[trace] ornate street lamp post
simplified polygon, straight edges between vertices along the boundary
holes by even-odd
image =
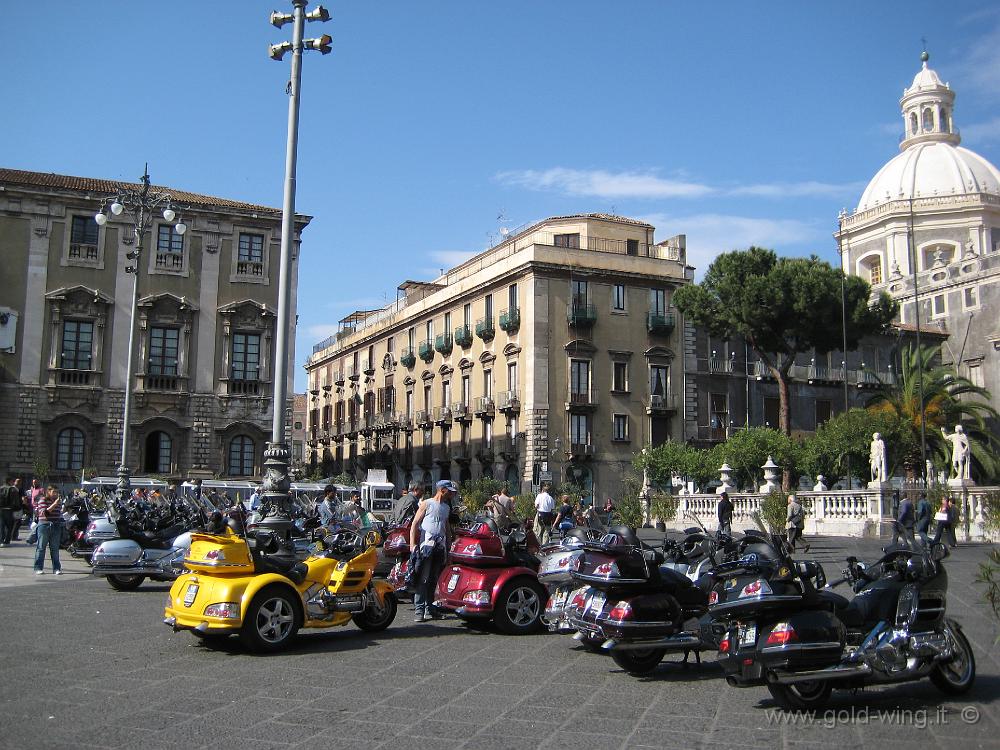
[[[126,368],[120,462],[118,469],[118,492],[120,500],[124,502],[128,499],[130,491],[130,472],[127,460],[133,384],[133,362],[138,295],[138,276],[141,265],[144,238],[151,226],[155,214],[159,212],[167,222],[175,222],[176,214],[172,206],[171,195],[151,189],[147,163],[139,186],[122,185],[115,194],[106,198],[94,218],[98,225],[103,226],[109,221],[108,213],[115,217],[125,215],[132,225],[135,247],[126,254],[129,263],[124,269],[127,274],[132,274],[133,286],[129,322],[128,347],[126,351]],[[179,219],[173,229],[182,236],[188,227]]]
[[[292,52],[291,75],[288,89],[289,103],[281,242],[274,379],[272,435],[264,453],[264,489],[268,512],[260,524],[281,532],[288,532],[291,527],[289,490],[290,486],[289,468],[290,452],[285,441],[285,409],[287,396],[288,334],[290,311],[292,246],[294,237],[298,123],[299,114],[302,54],[304,50],[315,50],[325,55],[331,51],[331,36],[325,35],[316,39],[302,39],[305,21],[329,21],[329,12],[319,5],[306,14],[307,0],[292,0],[293,11],[290,15],[273,11],[269,21],[279,29],[287,23],[293,23],[292,41],[269,45],[269,57],[280,62],[286,52]]]

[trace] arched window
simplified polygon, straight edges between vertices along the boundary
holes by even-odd
[[[56,469],[61,470],[79,470],[83,468],[85,439],[82,430],[75,428],[65,428],[57,434]]]
[[[249,436],[240,435],[233,438],[229,447],[229,476],[252,476],[254,472],[255,443]],[[323,457],[326,461],[328,450]]]
[[[933,112],[930,108],[923,109],[923,131],[932,131],[934,127],[934,123]]]
[[[910,117],[910,131],[913,136],[918,132],[918,120],[916,112],[911,112]]]
[[[877,285],[883,283],[883,275],[882,260],[880,256],[876,254],[861,259],[860,265],[864,272],[862,276],[867,278],[871,285]]]
[[[172,439],[165,431],[156,431],[149,434],[146,439],[143,469],[148,473],[167,474],[172,471]]]

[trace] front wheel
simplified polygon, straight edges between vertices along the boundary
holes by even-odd
[[[948,624],[946,630],[952,642],[953,650],[953,657],[950,661],[937,664],[928,676],[937,688],[948,695],[958,695],[966,692],[971,688],[975,678],[976,669],[974,656],[970,644],[960,629],[953,625]]]
[[[612,658],[616,665],[632,675],[645,675],[651,673],[661,663],[667,649],[644,649],[638,650],[611,651]]]
[[[378,594],[372,592],[368,606],[362,612],[352,615],[352,619],[359,628],[367,632],[377,632],[385,630],[393,621],[397,612],[397,601],[395,595],[387,592],[383,596],[383,603],[379,605]]]
[[[780,706],[787,710],[814,710],[820,708],[827,703],[833,689],[829,682],[815,680],[787,685],[769,683],[767,687],[771,695]]]
[[[107,580],[111,587],[119,591],[132,591],[138,589],[144,579],[144,575],[108,575]]]
[[[542,614],[545,600],[545,593],[541,585],[526,578],[508,583],[501,592],[494,606],[494,619],[499,630],[507,634],[525,634],[539,630],[542,626]]]
[[[283,587],[270,586],[265,588],[255,596],[246,613],[240,635],[241,639],[250,650],[259,653],[275,652],[289,644],[294,638],[299,628],[295,602],[291,593]]]

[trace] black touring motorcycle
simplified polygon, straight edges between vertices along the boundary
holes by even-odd
[[[975,678],[975,660],[969,643],[957,621],[946,616],[948,577],[942,561],[949,553],[944,545],[887,547],[884,556],[870,567],[849,556],[843,578],[827,586],[823,567],[815,561],[793,561],[779,538],[747,546],[739,560],[718,565],[712,572],[715,582],[709,597],[709,615],[726,628],[719,646],[719,658],[729,685],[743,687],[765,684],[777,703],[788,710],[814,710],[827,703],[833,688],[854,689],[870,685],[906,682],[928,677],[943,692],[956,696],[970,690]],[[851,601],[831,590],[833,586],[850,582],[856,594]]]

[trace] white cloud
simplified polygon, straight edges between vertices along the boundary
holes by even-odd
[[[994,99],[1000,98],[1000,22],[995,22],[992,28],[978,39],[969,44],[964,60],[959,64],[956,72],[979,94]],[[997,14],[993,11],[992,17],[997,19]],[[981,16],[974,21],[981,22]]]
[[[961,127],[961,134],[963,141],[981,144],[996,142],[1000,141],[1000,117],[996,117],[985,122],[975,123]]]
[[[701,197],[713,191],[708,186],[689,181],[666,179],[649,172],[611,172],[604,170],[584,170],[557,167],[544,170],[522,170],[501,172],[495,178],[502,183],[540,191],[545,190],[557,192],[567,195],[606,198],[647,198]]]
[[[845,195],[855,195],[863,189],[866,183],[862,182],[844,183],[840,184],[815,181],[805,181],[792,183],[764,183],[735,187],[728,192],[732,195],[776,198],[797,197],[839,197]]]
[[[650,172],[611,172],[604,170],[582,170],[558,167],[545,170],[526,170],[501,172],[495,178],[503,184],[539,191],[550,191],[569,196],[583,196],[610,199],[632,198],[636,199],[697,198],[709,195],[725,195],[768,198],[822,197],[836,197],[855,194],[864,187],[864,183],[827,183],[818,181],[782,182],[727,186],[712,186],[693,181],[661,178]]]
[[[711,213],[703,213],[685,216],[674,216],[663,214],[648,215],[641,218],[657,227],[657,233],[660,238],[684,233],[687,237],[688,264],[696,267],[699,278],[718,254],[755,245],[771,248],[780,252],[783,246],[819,242],[824,238],[824,229],[816,224],[795,219],[778,219],[750,217]]]
[[[313,324],[300,329],[300,335],[309,340],[318,342],[336,334],[339,326],[335,323],[329,324]]]
[[[433,251],[429,253],[431,259],[440,264],[446,270],[465,262],[478,253],[475,251],[462,251],[441,250],[437,251]],[[439,275],[436,272],[434,276]]]

